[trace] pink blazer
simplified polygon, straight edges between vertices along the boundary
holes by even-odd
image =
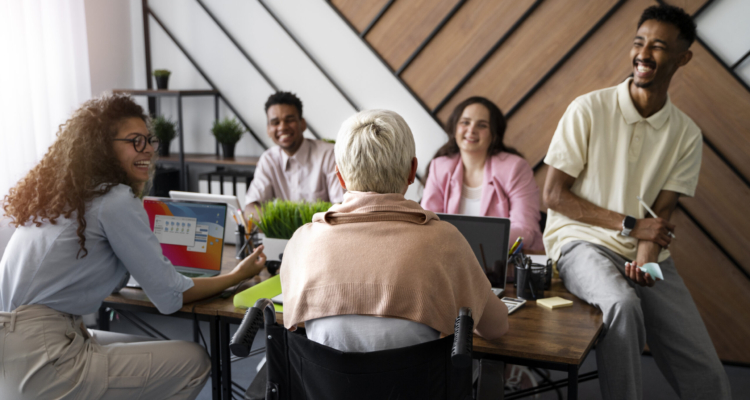
[[[521,235],[524,239],[524,249],[544,250],[539,222],[540,218],[540,195],[530,166],[522,157],[503,152],[489,158],[486,162],[482,187],[482,196],[480,204],[481,215],[508,218],[512,221],[509,241],[511,245]],[[430,165],[428,178],[421,203],[423,208],[435,212],[453,214],[459,213],[463,180],[463,165],[460,161],[460,154],[455,155],[439,157],[433,160]]]

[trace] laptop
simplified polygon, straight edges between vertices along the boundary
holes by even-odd
[[[500,297],[504,294],[507,277],[508,251],[510,228],[510,220],[506,218],[483,217],[449,214],[437,214],[442,221],[448,222],[456,227],[469,243],[491,284],[493,293]]]
[[[143,204],[148,216],[150,226],[161,245],[163,255],[169,259],[179,273],[189,277],[206,277],[220,275],[226,223],[227,205],[223,203],[214,203],[172,200],[167,198],[149,197],[144,197]],[[133,278],[127,286],[138,286],[133,284]]]

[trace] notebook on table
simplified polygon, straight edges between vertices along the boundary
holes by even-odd
[[[466,239],[474,252],[480,265],[487,276],[492,286],[493,293],[499,296],[504,295],[507,278],[507,272],[508,250],[510,230],[510,220],[506,218],[484,217],[449,214],[437,214],[442,221],[448,222],[455,226]]]
[[[221,270],[227,208],[227,204],[219,203],[196,202],[173,200],[165,198],[145,197],[143,201],[148,217],[150,226],[161,246],[163,255],[169,259],[179,273],[189,277],[206,277],[218,275]],[[132,277],[127,286],[139,286]]]

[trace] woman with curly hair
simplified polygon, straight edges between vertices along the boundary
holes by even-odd
[[[6,249],[0,264],[0,352],[0,399],[70,398],[101,399],[107,398],[194,399],[208,379],[210,362],[205,350],[196,344],[182,341],[149,342],[129,335],[87,330],[82,324],[81,315],[94,312],[129,272],[139,281],[149,298],[163,314],[179,311],[183,304],[211,296],[258,273],[266,261],[260,247],[228,274],[216,277],[191,279],[180,275],[162,254],[160,245],[150,228],[147,215],[139,198],[150,180],[154,156],[159,144],[149,131],[148,118],[141,107],[126,96],[113,95],[88,101],[60,126],[57,139],[42,160],[3,199],[3,209],[17,228]]]

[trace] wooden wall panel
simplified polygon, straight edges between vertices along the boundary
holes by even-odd
[[[694,54],[693,59],[683,68],[677,72],[670,87],[670,93],[673,103],[695,121],[701,128],[704,134],[718,151],[722,153],[743,175],[746,179],[750,181],[750,163],[748,159],[750,152],[750,93],[735,80],[705,48],[696,42],[691,48]]]
[[[469,1],[461,9],[402,74],[403,79],[430,109],[434,108],[524,13],[533,2],[532,0],[500,0],[496,1]]]
[[[672,220],[681,229],[670,249],[677,268],[686,285],[690,291],[701,314],[721,360],[733,362],[746,363],[750,360],[750,348],[747,344],[747,340],[750,336],[750,318],[748,318],[748,308],[750,304],[750,282],[726,257],[723,252],[712,244],[686,215],[679,210],[674,213]]]
[[[449,12],[457,2],[456,0],[417,0],[405,1],[395,1],[365,38],[390,66],[394,70],[398,70],[409,57],[419,46],[439,23]]]
[[[453,109],[458,103],[471,96],[482,96],[494,101],[505,113],[517,103],[585,34],[592,27],[599,21],[616,2],[615,0],[569,0],[567,1],[547,1],[541,4],[529,18],[466,84],[453,97],[438,114],[440,120],[445,123]],[[538,34],[538,32],[554,32],[554,34]]]
[[[532,165],[543,159],[557,124],[569,104],[578,96],[596,90],[616,85],[627,76],[631,68],[629,53],[637,22],[643,9],[654,3],[647,0],[633,0],[625,3],[618,10],[558,71],[555,75],[542,86],[509,121],[505,139],[509,145],[518,149]]]
[[[746,186],[742,181],[708,146],[704,145],[703,150],[703,157],[698,189],[694,198],[682,197],[680,202],[691,215],[696,218],[699,222],[741,266],[750,274],[750,214],[746,208],[750,203],[750,187]]]
[[[331,0],[331,2],[346,18],[356,29],[358,33],[361,33],[372,21],[378,13],[389,0],[369,0],[365,1],[359,0]]]

